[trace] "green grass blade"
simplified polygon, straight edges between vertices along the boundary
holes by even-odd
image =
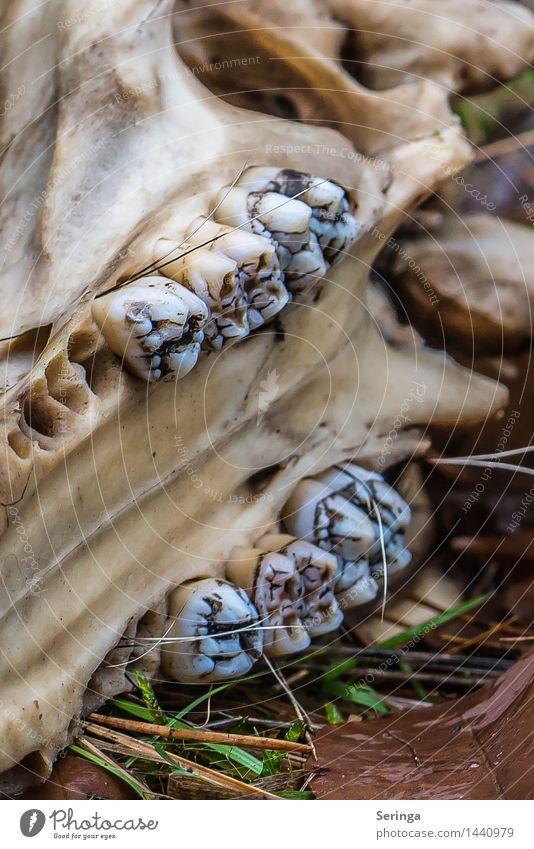
[[[338,708],[334,703],[330,702],[326,702],[324,705],[324,709],[326,717],[327,723],[330,725],[338,725],[344,723],[344,718],[342,714]]]
[[[413,640],[419,639],[434,630],[468,612],[484,603],[491,597],[492,593],[486,593],[475,598],[461,603],[453,608],[426,621],[426,622],[408,629],[395,636],[376,645],[375,648],[386,649],[393,649],[404,646]]]
[[[338,697],[367,708],[372,708],[379,714],[384,715],[388,714],[389,710],[379,695],[370,687],[366,685],[352,684],[347,686],[340,682],[334,681],[328,681],[324,683],[324,689],[331,695]]]

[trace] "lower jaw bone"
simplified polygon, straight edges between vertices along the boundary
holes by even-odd
[[[170,594],[168,612],[170,620],[165,630],[161,653],[162,671],[171,678],[184,683],[216,682],[244,676],[263,653],[263,643],[257,611],[243,590],[226,581],[211,578],[190,581],[181,585]]]

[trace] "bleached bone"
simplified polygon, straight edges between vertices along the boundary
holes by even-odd
[[[418,202],[468,162],[471,152],[438,90],[429,84],[402,89],[396,100],[366,93],[361,111],[342,108],[357,147],[335,131],[241,111],[213,98],[176,55],[171,0],[163,0],[154,15],[154,0],[115,0],[102,16],[98,0],[88,0],[81,16],[75,0],[56,0],[45,7],[36,0],[14,0],[3,14],[0,38],[3,89],[13,92],[22,79],[28,90],[0,120],[3,155],[0,165],[2,284],[1,336],[23,333],[42,340],[3,396],[0,433],[0,535],[3,580],[0,589],[1,787],[10,794],[47,773],[56,754],[71,738],[83,708],[87,684],[130,625],[187,580],[223,579],[225,563],[236,545],[252,546],[263,532],[275,528],[283,505],[298,482],[364,453],[376,459],[414,380],[426,385],[424,397],[410,412],[410,430],[399,430],[393,451],[397,461],[425,449],[419,430],[431,423],[477,422],[499,411],[507,399],[501,387],[453,363],[444,353],[387,341],[367,310],[368,270],[384,241]],[[121,282],[153,271],[154,245],[163,237],[181,245],[196,218],[209,215],[221,190],[233,184],[247,162],[318,175],[345,186],[358,220],[358,239],[344,258],[282,315],[275,332],[253,334],[215,356],[200,356],[196,368],[177,384],[160,381],[152,387],[123,371],[91,318],[91,302]],[[379,136],[388,153],[379,166],[365,157]],[[1,352],[15,358],[17,345]]]

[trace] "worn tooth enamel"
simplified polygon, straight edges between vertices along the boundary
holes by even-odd
[[[350,213],[343,212],[339,214],[330,216],[327,212],[323,215],[313,217],[310,226],[311,231],[315,234],[327,260],[331,264],[354,242],[358,234],[358,225],[355,219]]]
[[[247,336],[250,330],[247,318],[247,306],[246,297],[242,289],[237,262],[223,253],[211,251],[206,248],[191,249],[190,244],[183,244],[175,249],[176,260],[172,261],[166,259],[161,269],[162,273],[186,287],[201,299],[209,310],[209,319],[204,329],[206,346],[219,350],[226,339],[238,339]],[[161,239],[155,245],[155,258],[167,256],[173,249],[174,243],[166,239]]]
[[[370,485],[382,516],[386,515],[388,526],[393,530],[404,528],[411,522],[411,511],[409,506],[394,488],[381,479],[376,481],[371,481]]]
[[[121,358],[131,373],[150,382],[160,379],[178,379],[186,375],[196,364],[204,336],[203,330],[208,318],[208,312],[204,303],[185,287],[168,283],[163,277],[147,277],[141,281],[122,288],[92,301],[92,315],[112,351]],[[160,358],[154,371],[153,364],[154,355]]]
[[[366,556],[376,537],[374,526],[368,515],[341,493],[332,492],[328,485],[311,479],[306,479],[298,484],[284,511],[284,524],[290,533],[313,542],[326,550],[333,551],[345,561],[356,560]]]
[[[319,279],[325,275],[328,269],[328,265],[324,258],[323,252],[315,235],[311,232],[309,242],[303,249],[296,254],[290,256],[285,269],[286,278],[290,287],[293,292],[299,292],[314,284]]]
[[[340,576],[336,584],[336,593],[341,593],[346,605],[349,598],[346,594],[354,585],[355,591],[350,596],[354,604],[361,604],[378,587],[377,578],[383,578],[385,569],[388,574],[400,571],[410,563],[411,557],[404,544],[404,530],[411,520],[411,510],[402,497],[379,474],[351,464],[329,469],[312,479],[305,479],[298,484],[284,509],[283,519],[285,527],[292,533],[336,554],[339,560]]]
[[[351,586],[337,595],[338,601],[343,609],[349,609],[372,601],[376,599],[379,593],[379,585],[373,576],[369,574],[358,580]]]
[[[300,595],[298,609],[300,619],[311,637],[319,636],[337,630],[343,621],[343,614],[334,595],[334,587],[339,574],[337,560],[335,556],[308,542],[286,534],[267,534],[257,542],[258,547],[266,551],[280,552],[291,559],[300,576]]]
[[[263,643],[257,611],[243,590],[229,582],[212,578],[185,582],[170,594],[168,611],[170,623],[161,651],[162,669],[169,677],[182,682],[213,682],[240,676],[246,674],[263,653]]]
[[[215,200],[216,208],[214,216],[216,221],[232,227],[244,227],[254,233],[268,237],[272,235],[280,244],[286,247],[292,252],[298,251],[309,239],[309,228],[312,212],[308,205],[297,199],[291,199],[275,192],[255,193],[236,186],[229,191],[226,189],[221,191]]]
[[[246,185],[251,192],[277,191],[289,197],[297,197],[313,208],[325,209],[332,213],[348,209],[347,193],[340,185],[332,181],[291,169],[278,169],[274,167],[267,167],[257,166],[247,170],[238,181],[238,185]]]
[[[267,656],[274,657],[290,655],[305,649],[310,645],[310,637],[300,617],[299,610],[301,591],[301,577],[292,558],[277,552],[266,552],[258,548],[249,549],[237,547],[233,550],[226,568],[226,576],[236,584],[244,589],[258,611],[263,632],[264,651]]]
[[[246,185],[250,191],[257,194],[275,191],[292,198],[297,198],[311,207],[310,229],[315,235],[324,254],[324,258],[330,263],[334,262],[338,255],[347,249],[356,238],[359,231],[358,223],[350,211],[349,197],[344,188],[335,182],[290,169],[262,168],[262,166],[248,169],[238,182],[239,186]]]
[[[247,316],[250,330],[256,329],[272,318],[286,306],[290,299],[290,295],[285,285],[275,244],[270,238],[242,229],[237,230],[228,228],[209,219],[200,217],[194,221],[185,235],[191,245],[204,244],[212,239],[207,249],[216,253],[222,253],[231,258],[237,265],[241,289],[247,304]]]

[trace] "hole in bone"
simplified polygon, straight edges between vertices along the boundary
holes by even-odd
[[[24,401],[23,410],[23,420],[27,427],[32,431],[38,434],[51,438],[57,435],[61,430],[61,418],[58,414],[58,410],[59,404],[48,396],[44,394],[39,395],[35,394],[29,394]]]
[[[245,485],[251,494],[257,494],[268,488],[268,485],[272,482],[275,477],[283,468],[283,464],[275,464],[273,465],[262,469],[251,475],[245,483]]]
[[[346,32],[340,50],[340,57],[342,68],[354,79],[361,84],[368,86],[368,81],[366,81],[365,66],[359,59],[360,51],[358,45],[358,33],[353,29],[349,28]]]
[[[90,398],[90,394],[86,379],[86,372],[82,365],[71,362],[63,351],[61,354],[53,358],[45,369],[49,395],[60,404],[78,414],[83,414],[87,409]]]
[[[31,441],[19,430],[15,430],[8,434],[8,442],[13,451],[14,451],[20,459],[27,459],[31,452]]]
[[[69,359],[74,363],[82,364],[92,356],[101,334],[95,326],[79,328],[70,335],[68,342]]]

